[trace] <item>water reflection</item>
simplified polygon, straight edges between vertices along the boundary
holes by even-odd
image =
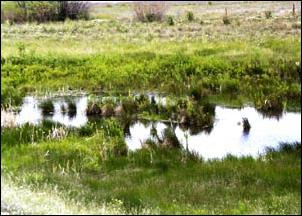
[[[87,101],[87,97],[79,97],[75,98],[73,104],[68,104],[64,98],[53,98],[52,101],[54,108],[54,112],[44,112],[44,116],[42,110],[39,106],[44,101],[33,98],[32,96],[25,97],[23,105],[21,106],[21,110],[16,116],[16,120],[17,124],[21,125],[27,122],[34,124],[39,124],[44,119],[46,119],[63,124],[67,126],[79,127],[85,125],[88,120],[86,114]],[[66,114],[67,111],[67,116]]]
[[[225,157],[228,153],[237,156],[249,155],[255,157],[259,154],[264,153],[266,147],[278,147],[280,142],[301,142],[301,113],[291,113],[287,112],[283,113],[282,118],[266,118],[255,109],[251,107],[246,107],[242,109],[234,109],[218,106],[215,107],[215,118],[214,127],[208,130],[203,130],[200,132],[192,133],[190,129],[177,126],[175,130],[176,135],[185,149],[186,139],[185,134],[189,132],[187,139],[188,143],[188,149],[191,151],[195,151],[206,159]],[[141,148],[141,142],[142,142],[150,137],[151,126],[142,124],[143,123],[139,122],[130,127],[131,137],[126,137],[126,141],[130,149],[133,150]],[[242,123],[238,124],[238,122],[241,122],[243,117],[247,117],[251,125],[250,133],[244,133]],[[168,125],[158,122],[153,124],[160,135],[167,126]]]
[[[221,158],[229,154],[237,156],[246,155],[256,156],[260,153],[264,152],[266,147],[277,147],[280,142],[301,142],[301,113],[284,112],[276,118],[268,118],[254,108],[250,107],[239,109],[228,108],[220,106],[214,107],[215,117],[214,125],[212,127],[200,128],[191,128],[173,123],[172,126],[175,131],[176,135],[185,149],[186,139],[188,143],[187,149],[191,151],[195,151],[206,159],[215,158]],[[45,99],[39,99],[29,96],[24,99],[19,113],[16,114],[16,123],[20,125],[28,122],[34,124],[38,124],[44,119],[51,120],[63,124],[67,126],[78,127],[85,125],[88,121],[86,111],[88,100],[87,96],[72,97],[66,98],[60,97],[52,98],[54,110],[51,116],[43,116],[42,110],[39,106]],[[126,143],[131,150],[135,150],[141,148],[141,144],[150,137],[151,128],[154,127],[158,134],[159,138],[162,138],[162,134],[165,128],[171,125],[171,123],[153,122],[140,120],[138,121],[132,118],[122,119]],[[249,133],[244,133],[242,118],[247,118],[251,126]],[[164,101],[159,97],[154,97],[155,102]],[[150,100],[153,95],[148,95]]]

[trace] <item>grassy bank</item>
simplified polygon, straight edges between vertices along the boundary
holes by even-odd
[[[29,185],[37,191],[54,188],[64,195],[66,199],[77,201],[83,204],[98,203],[111,205],[119,199],[122,211],[130,213],[137,213],[148,210],[157,213],[184,214],[188,213],[205,214],[301,214],[300,204],[301,200],[300,188],[301,164],[301,143],[293,146],[283,145],[280,150],[269,150],[267,154],[255,159],[249,157],[237,158],[229,155],[226,159],[205,161],[193,154],[187,154],[183,149],[168,149],[154,146],[134,152],[126,151],[122,131],[117,122],[112,120],[107,120],[103,127],[93,129],[91,133],[87,133],[87,129],[76,129],[83,132],[71,130],[65,138],[42,136],[51,132],[51,126],[47,122],[40,126],[24,126],[20,128],[2,129],[1,134],[2,175],[6,176],[17,185]],[[32,135],[28,137],[29,131],[33,131]]]
[[[175,16],[178,6],[172,6],[169,13],[174,16],[175,24],[171,26],[165,21],[152,23],[141,23],[132,19],[131,15],[125,12],[132,9],[124,5],[107,7],[100,12],[96,9],[96,13],[103,13],[109,9],[113,15],[117,10],[122,15],[104,19],[95,19],[87,21],[71,21],[40,24],[32,23],[11,25],[2,23],[1,74],[1,105],[19,104],[23,95],[35,91],[52,91],[64,89],[107,90],[118,90],[127,92],[129,90],[154,90],[178,94],[187,94],[196,90],[210,95],[241,96],[255,103],[277,98],[288,103],[300,104],[301,88],[300,82],[301,58],[301,31],[299,25],[301,21],[301,14],[291,15],[289,5],[284,3],[284,7],[289,8],[288,12],[276,14],[270,19],[265,18],[264,12],[254,11],[260,6],[256,3],[249,5],[251,12],[245,13],[237,9],[229,16],[232,21],[230,25],[223,24],[221,15],[215,4],[213,15],[206,14],[206,10],[213,10],[208,6],[188,5],[188,10],[195,8],[194,20],[190,22],[186,19],[184,10],[181,16]],[[264,2],[262,7],[270,7]]]
[[[182,53],[179,46],[173,54],[159,54],[155,52],[139,51],[128,52],[124,54],[107,52],[88,56],[70,56],[51,55],[41,56],[34,54],[23,54],[7,57],[3,60],[1,73],[2,77],[2,104],[9,104],[9,98],[13,98],[17,104],[18,95],[34,91],[59,90],[63,88],[91,90],[118,90],[122,91],[135,90],[155,90],[165,92],[172,92],[176,94],[187,94],[193,91],[198,91],[206,95],[226,94],[231,95],[241,95],[254,100],[261,100],[271,97],[279,97],[285,100],[299,101],[301,96],[300,73],[300,41],[295,38],[278,40],[274,39],[264,41],[268,48],[261,48],[252,43],[242,43],[236,42],[208,43],[204,44],[199,42],[186,44],[196,49],[189,54]],[[292,46],[291,53],[281,48]],[[172,46],[176,45],[169,42],[166,42]]]

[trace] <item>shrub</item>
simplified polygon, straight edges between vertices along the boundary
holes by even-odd
[[[187,20],[190,22],[194,20],[194,16],[193,12],[189,11],[188,10],[186,17],[187,15]]]
[[[227,16],[223,16],[223,22],[226,26],[227,25],[231,23],[229,18]]]
[[[265,11],[264,14],[265,12],[265,16],[267,19],[272,18],[272,12],[270,11]]]
[[[210,1],[209,0],[208,5],[212,6],[210,5],[214,4]]]
[[[165,2],[134,2],[133,7],[136,18],[140,21],[145,22],[161,21],[162,20],[167,9]]]
[[[72,20],[79,19],[88,19],[89,15],[89,7],[87,2],[83,1],[58,1],[58,20],[62,20],[62,21],[68,18]]]
[[[28,21],[31,22],[36,21],[40,23],[42,22],[55,21],[63,21],[68,18],[71,19],[88,19],[89,15],[89,10],[88,3],[83,1],[16,1],[12,2],[6,2],[1,9],[1,22],[7,21],[11,24],[16,23],[20,23]]]
[[[169,26],[170,24],[170,26],[174,25],[174,21],[172,16],[168,16],[167,21]]]
[[[53,3],[48,2],[44,1],[36,1],[38,2],[33,2],[23,9],[25,11],[26,17],[26,21],[37,21],[38,23],[50,21],[54,21],[56,16],[56,5]]]
[[[223,22],[226,26],[227,25],[231,23],[229,18],[228,17],[227,8],[225,8],[225,15],[223,17]]]

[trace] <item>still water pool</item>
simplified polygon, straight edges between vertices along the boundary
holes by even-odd
[[[193,133],[189,130],[183,128],[176,124],[174,127],[176,135],[184,148],[197,153],[205,159],[222,158],[229,154],[236,156],[245,156],[249,155],[255,157],[265,152],[266,147],[277,148],[281,142],[301,142],[301,112],[284,112],[278,118],[274,117],[265,117],[254,108],[249,106],[242,108],[229,108],[217,105],[215,108],[215,119],[213,128]],[[76,106],[76,113],[69,115],[61,111],[61,106],[67,106],[66,98],[62,97],[56,97],[52,99],[54,106],[54,112],[50,115],[44,116],[38,104],[43,100],[30,96],[24,98],[24,102],[19,112],[15,114],[15,120],[17,124],[21,125],[28,122],[34,124],[39,124],[44,118],[67,126],[76,127],[84,126],[89,120],[86,114],[86,110],[88,103],[88,96],[71,97]],[[150,137],[150,131],[152,126],[156,128],[160,137],[165,128],[170,124],[159,122],[152,122],[144,123],[139,120],[130,125],[125,136],[125,140],[130,150],[136,150],[142,147],[142,143]],[[243,117],[248,118],[251,126],[249,133],[243,133],[242,120]],[[160,100],[156,98],[157,103]]]

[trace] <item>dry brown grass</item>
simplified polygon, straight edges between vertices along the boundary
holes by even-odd
[[[167,4],[164,2],[158,2],[154,1],[156,2],[134,2],[133,5],[133,9],[135,13],[137,19],[143,22],[162,21],[163,18],[167,9]]]

